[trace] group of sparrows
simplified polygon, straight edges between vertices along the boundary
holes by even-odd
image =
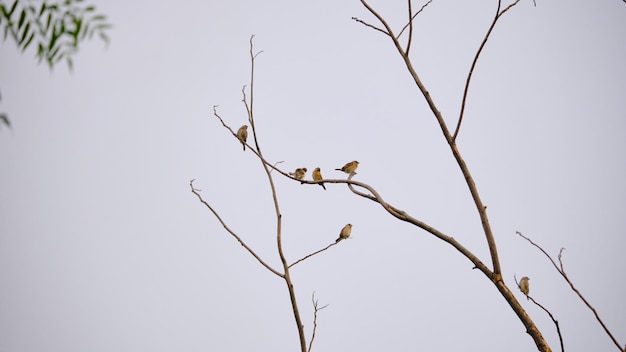
[[[355,174],[359,164],[360,163],[355,160],[345,164],[343,167],[334,170],[342,171],[350,175]],[[237,138],[241,143],[245,152],[245,145],[248,135],[247,131],[248,127],[247,125],[242,125],[238,130],[236,134]],[[337,243],[342,240],[350,237],[352,226],[352,224],[346,224],[341,230],[338,238],[335,243]],[[297,168],[294,172],[289,174],[298,180],[304,179],[307,171],[306,167],[301,168]],[[320,168],[316,167],[312,173],[312,179],[315,181],[319,181],[323,180]],[[319,183],[324,190],[326,189],[323,183]]]
[[[338,168],[334,170],[342,171],[346,173],[351,175],[356,174],[356,169],[358,168],[359,162],[355,160],[345,164],[342,168]],[[290,172],[289,175],[293,176],[296,180],[301,180],[305,177],[307,170],[306,166],[302,168],[297,168],[294,172]],[[315,181],[319,181],[323,180],[320,167],[316,167],[312,173],[312,179]],[[323,183],[319,183],[325,191],[326,189]]]

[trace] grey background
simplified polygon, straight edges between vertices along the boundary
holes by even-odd
[[[263,268],[236,243],[189,191],[190,178],[237,233],[273,266],[278,267],[271,196],[261,165],[212,116],[213,104],[234,129],[246,122],[240,88],[249,81],[249,36],[255,34],[255,50],[265,51],[257,58],[255,107],[257,130],[265,156],[285,170],[320,167],[325,178],[345,177],[334,169],[355,158],[361,162],[356,179],[374,186],[387,201],[449,234],[490,264],[487,247],[469,192],[434,119],[387,37],[351,20],[353,16],[376,23],[358,1],[233,1],[141,2],[111,1],[96,4],[114,25],[108,49],[97,39],[82,46],[72,74],[61,64],[52,72],[32,59],[33,50],[20,55],[10,41],[0,45],[1,111],[9,113],[14,128],[0,133],[0,351],[295,351],[299,345],[285,284]],[[539,243],[553,256],[566,246],[564,261],[571,278],[595,307],[621,343],[625,343],[624,246],[625,185],[626,4],[621,1],[538,1],[537,7],[525,0],[501,18],[476,67],[458,145],[474,176],[494,229],[506,282],[514,288],[513,276],[529,275],[531,295],[553,312],[561,325],[568,351],[607,351],[616,348],[542,254],[514,234],[519,230]],[[353,223],[352,239],[293,268],[292,273],[308,337],[312,326],[311,292],[328,308],[320,312],[314,351],[427,351],[438,350],[531,351],[536,348],[524,328],[494,287],[451,247],[420,230],[390,217],[376,204],[356,197],[341,185],[302,185],[276,176],[282,213],[285,251],[291,261],[333,242],[344,224]],[[434,1],[416,21],[412,59],[450,128],[455,125],[468,67],[495,13],[495,1]],[[406,21],[405,1],[371,2],[397,31]],[[515,292],[556,351],[559,342],[550,318]]]

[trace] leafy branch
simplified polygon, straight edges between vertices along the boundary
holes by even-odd
[[[106,33],[112,26],[106,20],[106,16],[96,13],[96,6],[83,4],[84,0],[65,0],[61,2],[53,3],[42,1],[39,5],[34,1],[14,0],[10,6],[0,2],[0,24],[5,42],[8,36],[14,40],[19,50],[23,52],[34,43],[37,49],[36,55],[40,63],[45,60],[51,70],[61,59],[66,61],[71,71],[73,67],[73,55],[77,53],[79,44],[85,40],[97,35],[108,45],[109,39]]]

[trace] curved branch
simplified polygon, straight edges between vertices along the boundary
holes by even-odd
[[[517,4],[521,0],[517,0],[511,4],[501,12],[500,11],[501,1],[498,1],[497,11],[493,21],[488,30],[482,42],[477,51],[473,61],[470,68],[464,89],[464,92],[462,100],[460,113],[456,128],[452,138],[454,142],[455,141],[459,132],[459,131],[464,113],[466,101],[467,96],[472,75],[478,59],[487,41],[499,18],[511,8]]]
[[[214,215],[227,232],[233,236],[255,259],[267,269],[279,277],[284,278],[283,274],[274,269],[259,257],[239,236],[229,228],[216,211],[212,206],[205,201],[199,193],[200,190],[194,188],[193,183],[196,179],[191,179],[190,184],[191,192],[197,196],[201,203],[205,205]]]
[[[571,281],[568,276],[564,269],[562,258],[562,253],[565,248],[561,248],[558,255],[558,259],[560,266],[558,266],[551,256],[540,246],[533,242],[530,238],[526,237],[520,232],[516,230],[516,234],[525,239],[532,245],[541,251],[550,261],[555,268],[561,275],[570,286],[570,287],[593,313],[596,319],[613,342],[617,346],[620,351],[625,351],[626,348],[622,348],[616,339],[602,320],[596,310],[584,297]]]

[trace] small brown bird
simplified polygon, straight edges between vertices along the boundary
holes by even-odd
[[[318,167],[314,169],[312,173],[312,177],[314,181],[319,181],[323,179],[321,172],[319,167]],[[324,190],[326,190],[326,189],[323,183],[320,183]]]
[[[243,146],[243,150],[245,151],[245,142],[247,141],[248,133],[247,131],[248,127],[247,125],[243,125],[238,129],[237,134],[237,138],[239,139]]]
[[[358,168],[359,162],[355,160],[345,164],[342,168],[338,168],[334,170],[342,171],[348,174],[356,174],[355,170]]]
[[[298,180],[302,180],[304,177],[307,171],[307,168],[297,168],[292,174],[290,171],[289,175],[293,176],[294,178]]]
[[[352,226],[351,224],[346,224],[342,229],[336,242],[337,243],[342,240],[350,237]]]
[[[519,285],[520,291],[526,295],[527,297],[529,293],[529,278],[526,276],[525,276],[521,278]],[[527,298],[528,300],[528,297]]]

